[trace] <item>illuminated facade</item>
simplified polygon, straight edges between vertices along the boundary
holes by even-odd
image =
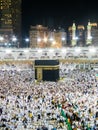
[[[93,46],[98,46],[98,25],[97,23],[93,23],[89,22],[88,23],[87,27],[86,27],[82,25],[77,25],[77,27],[75,23],[73,23],[73,25],[68,28],[68,33],[66,33],[64,29],[60,29],[62,28],[55,30],[57,29],[51,30],[47,27],[43,27],[42,25],[32,26],[31,25],[30,34],[30,47],[33,48],[49,48],[47,47],[54,48],[60,48],[69,46],[70,47],[79,46],[81,47],[95,45]]]
[[[43,48],[47,46],[47,36],[48,28],[46,27],[41,26],[43,25],[38,25],[36,26],[31,26],[30,31],[30,47],[33,48],[37,48],[35,47],[39,48]]]
[[[33,48],[50,48],[48,47],[55,48],[60,48],[66,45],[66,33],[62,30],[57,30],[53,29],[55,30],[50,30],[46,27],[41,26],[43,25],[38,25],[36,26],[31,26],[30,31],[30,47]]]
[[[17,37],[19,44],[21,40],[21,0],[0,0],[0,35],[4,37],[4,40],[7,36],[9,40],[6,42],[6,44],[9,44],[7,45],[11,44],[11,36],[15,35]],[[1,42],[3,43],[5,44],[5,42]]]
[[[68,63],[68,62],[73,63],[71,62],[81,63],[83,61],[85,64],[86,62],[90,63],[90,61],[95,62],[93,63],[98,63],[98,47],[64,47],[66,48],[62,47],[64,48],[41,48],[43,49],[39,48],[40,49],[36,48],[3,48],[5,49],[0,48],[0,61],[5,63],[5,61],[14,62],[14,60],[16,64],[17,61],[23,61],[21,62],[27,61],[27,62],[31,61],[30,62],[35,60],[36,59],[53,59],[66,60],[64,61]]]
[[[97,46],[98,46],[98,24],[96,23],[91,23],[91,31],[92,41],[92,45]]]
[[[87,27],[87,29],[84,29],[86,28],[82,25],[80,25],[76,26],[74,22],[72,26],[68,28],[68,41],[67,39],[69,46],[73,46],[71,47],[76,46],[82,46],[80,47],[85,46],[90,46],[91,45],[98,46],[98,24],[96,23],[91,23],[89,20]]]
[[[77,46],[85,46],[85,27],[82,25],[78,25],[77,28],[77,38],[78,36],[77,42]]]
[[[60,30],[56,31],[55,30],[53,34],[55,34],[53,36],[54,40],[55,41],[51,42],[51,46],[49,47],[55,48],[59,48],[67,46],[66,45],[66,33],[64,31]]]

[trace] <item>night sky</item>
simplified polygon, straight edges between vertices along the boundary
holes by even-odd
[[[84,0],[77,0],[79,1],[73,0],[73,2],[69,0],[66,0],[63,2],[60,0],[58,2],[50,1],[46,0],[46,2],[34,0],[23,0],[22,5],[22,32],[24,37],[29,35],[30,24],[34,26],[38,24],[43,24],[41,25],[47,26],[52,28],[63,27],[66,31],[69,25],[70,26],[71,26],[74,20],[77,26],[79,24],[87,25],[88,20],[90,20],[92,22],[98,22],[98,6],[96,2],[97,1],[92,0],[92,3],[91,0],[88,1]]]

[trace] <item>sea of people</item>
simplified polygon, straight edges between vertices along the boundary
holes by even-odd
[[[75,69],[75,64],[60,64],[60,80],[57,82],[45,81],[37,82],[35,79],[34,67],[32,67],[28,64],[7,64],[9,63],[0,65],[0,130],[98,130],[98,76],[98,72],[92,69],[90,70],[85,70]],[[72,66],[74,66],[73,68],[72,70]]]

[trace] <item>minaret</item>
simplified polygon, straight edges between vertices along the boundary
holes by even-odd
[[[77,44],[76,33],[76,27],[75,23],[73,23],[72,30],[72,46],[75,46]]]
[[[88,45],[92,44],[92,40],[91,31],[91,25],[89,20],[87,27],[87,40],[86,44]]]

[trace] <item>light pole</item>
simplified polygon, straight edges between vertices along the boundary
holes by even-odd
[[[27,38],[25,39],[26,45],[26,47],[29,47],[29,40],[30,42],[29,38]]]
[[[12,44],[15,48],[16,46],[17,38],[14,36],[12,38]]]

